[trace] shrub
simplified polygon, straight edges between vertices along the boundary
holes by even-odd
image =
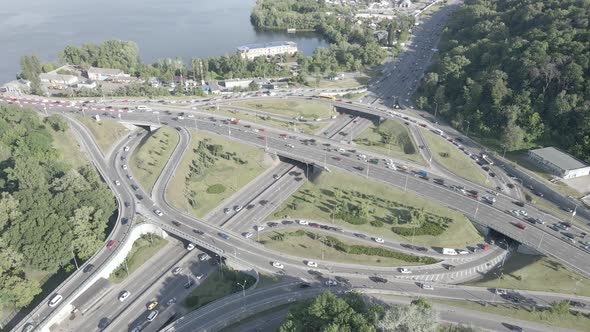
[[[399,227],[395,226],[391,228],[394,233],[404,236],[411,236],[415,235],[417,236],[426,235],[437,236],[442,234],[446,230],[447,226],[436,222],[428,221],[423,223],[418,227],[414,227],[410,228],[406,227]]]
[[[370,222],[371,225],[375,227],[381,227],[385,224],[382,221],[378,220],[374,220]]]
[[[218,194],[223,193],[226,189],[224,185],[222,184],[216,184],[209,186],[206,191],[207,193],[212,194]]]

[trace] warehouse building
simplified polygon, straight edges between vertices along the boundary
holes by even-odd
[[[530,150],[528,153],[529,158],[537,165],[547,170],[553,174],[564,179],[576,178],[590,174],[590,166],[566,153],[553,147],[540,148],[542,149]]]
[[[273,56],[283,54],[293,55],[298,51],[297,44],[291,41],[282,41],[280,42],[275,42],[264,44],[254,44],[246,45],[238,47],[238,51],[242,57],[251,60],[257,57],[262,56]]]

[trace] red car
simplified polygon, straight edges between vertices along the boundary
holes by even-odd
[[[516,227],[517,227],[523,230],[527,228],[527,225],[526,225],[522,223],[518,223],[517,225],[516,223]]]
[[[116,245],[116,241],[114,240],[110,240],[106,243],[108,244],[106,245],[108,249],[112,250],[115,246]]]
[[[265,128],[260,128],[259,131],[264,132],[265,130]]]
[[[262,136],[257,137],[262,140],[266,140],[266,137]]]

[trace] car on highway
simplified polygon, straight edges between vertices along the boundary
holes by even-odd
[[[306,265],[310,267],[318,267],[318,264],[316,262],[312,261],[307,261]]]
[[[192,243],[189,243],[186,248],[189,252],[190,251],[194,249],[195,247],[196,246]]]
[[[202,253],[197,256],[200,261],[204,261],[207,260],[211,258],[207,253]]]
[[[131,149],[130,148],[129,146],[125,146],[124,149],[125,152],[127,152]]]
[[[59,294],[57,294],[48,302],[49,307],[55,307],[63,300],[63,296]]]
[[[154,310],[150,312],[147,317],[147,320],[151,322],[152,321],[158,316],[159,312],[158,310]]]
[[[190,280],[186,283],[184,284],[184,288],[187,289],[191,288],[194,284],[194,280],[190,279],[192,280]]]
[[[123,170],[127,170],[128,168],[129,167],[125,164],[123,164],[122,167]]]
[[[398,271],[403,274],[410,274],[412,273],[411,270],[410,270],[406,268],[399,268]]]
[[[309,222],[305,220],[296,220],[296,222],[300,225],[309,225]]]
[[[122,292],[121,292],[118,299],[122,302],[123,301],[129,297],[130,296],[130,292],[126,290]]]
[[[235,211],[238,212],[242,210],[242,206],[240,205],[235,205],[234,208]]]
[[[338,282],[334,280],[330,279],[329,279],[324,282],[324,284],[327,286],[337,286],[338,284]]]
[[[494,291],[495,294],[500,295],[506,295],[508,294],[507,290],[498,288],[495,288]]]
[[[150,302],[147,306],[147,310],[152,310],[157,307],[158,303],[158,301],[154,301]]]
[[[115,247],[116,243],[116,241],[114,240],[109,240],[106,245],[107,248],[111,250]]]
[[[468,254],[470,253],[466,250],[462,249],[457,249],[456,251],[459,255],[463,255]]]
[[[203,278],[204,274],[200,273],[202,274],[198,274],[195,276],[197,280],[201,280]]]
[[[308,288],[312,286],[309,283],[303,282],[299,284],[299,288]]]
[[[374,241],[378,243],[383,244],[385,241],[381,238],[377,237],[372,239],[374,240]]]
[[[120,181],[116,180],[114,181],[115,185],[120,186]]]
[[[281,178],[281,175],[277,174],[274,174],[273,177],[273,179],[277,180]]]
[[[434,288],[431,284],[423,283],[422,282],[421,287],[422,289],[429,290],[434,290]]]
[[[224,208],[224,212],[225,214],[229,214],[231,211],[231,209],[229,208]]]
[[[159,209],[155,209],[153,212],[158,216],[162,217],[163,215],[163,214]]]
[[[126,175],[129,180],[132,180],[133,178],[134,177],[130,174],[128,174]]]
[[[253,227],[255,228],[254,229],[259,232],[265,229],[265,226],[261,225],[257,225]]]
[[[243,235],[245,238],[249,238],[252,237],[253,234],[250,232],[247,232],[243,233]]]
[[[517,223],[515,226],[520,229],[525,230],[527,227],[527,225],[523,223]]]
[[[377,283],[387,283],[388,280],[385,278],[377,276],[370,276],[369,279],[374,282]]]
[[[285,146],[289,147],[290,148],[294,148],[296,147],[292,144],[286,144]]]
[[[272,266],[279,269],[283,269],[284,267],[284,265],[282,263],[278,262],[272,262]]]
[[[585,308],[588,306],[584,303],[576,300],[568,300],[569,305],[573,307],[581,308]]]
[[[229,240],[230,238],[230,236],[224,233],[220,232],[219,231],[218,236],[226,240]]]
[[[182,267],[175,267],[174,269],[173,267],[172,273],[173,275],[177,275],[182,271]]]

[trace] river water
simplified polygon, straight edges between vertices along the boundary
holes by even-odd
[[[249,15],[256,0],[100,0],[96,1],[72,0],[3,0],[0,9],[0,84],[13,79],[19,70],[19,57],[35,52],[44,61],[57,61],[57,52],[70,44],[78,45],[88,42],[96,43],[109,39],[133,40],[138,44],[142,62],[150,63],[159,58],[179,56],[187,60],[193,57],[217,56],[232,53],[240,45],[273,41],[288,40],[297,42],[300,50],[307,55],[311,54],[315,48],[326,46],[326,43],[309,33],[288,34],[284,32],[256,32],[249,22]]]

